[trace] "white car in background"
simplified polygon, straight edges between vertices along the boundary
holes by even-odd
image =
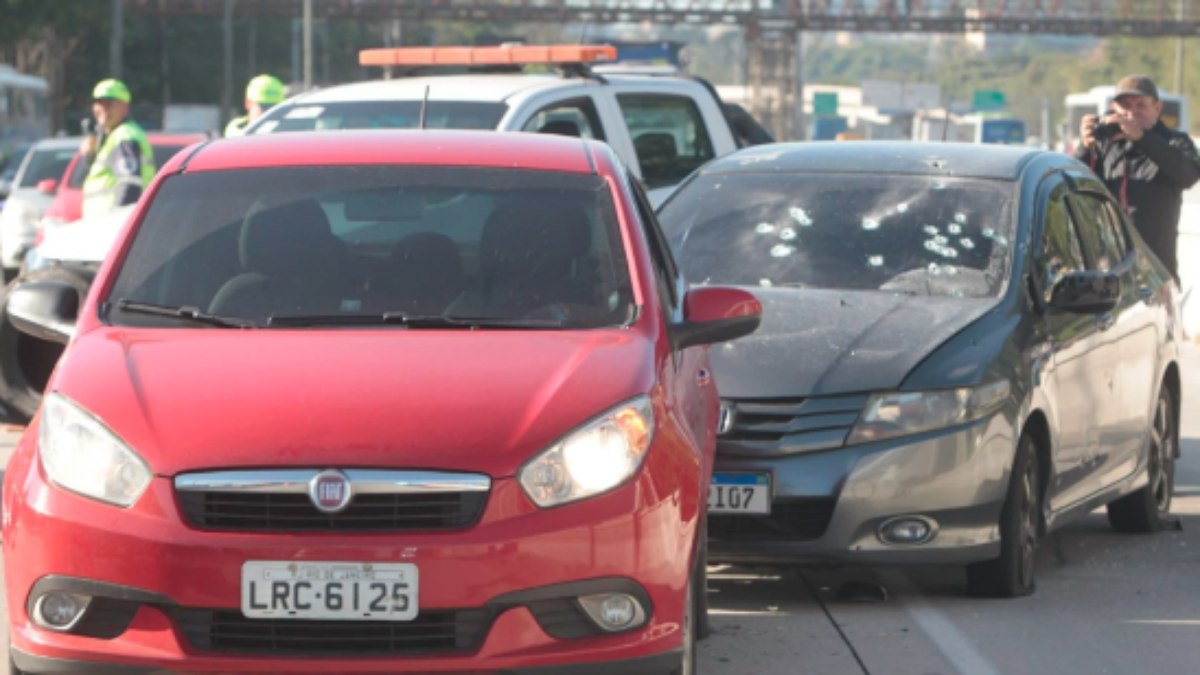
[[[81,139],[77,137],[45,139],[32,146],[17,169],[9,195],[0,211],[0,262],[6,279],[15,276],[27,251],[34,243],[39,223],[43,214],[53,199],[57,182],[80,146]]]
[[[1182,290],[1182,312],[1183,328],[1186,336],[1194,340],[1200,339],[1200,183],[1183,193],[1183,202],[1180,214],[1177,255],[1178,268]]]

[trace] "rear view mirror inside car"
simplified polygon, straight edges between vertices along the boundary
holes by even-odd
[[[426,197],[422,194],[411,194],[395,189],[384,189],[380,190],[362,190],[348,193],[345,202],[345,217],[352,221],[384,221],[417,220],[423,216],[426,208]]]

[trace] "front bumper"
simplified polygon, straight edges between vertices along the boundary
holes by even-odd
[[[663,542],[691,541],[695,531],[681,515],[678,496],[652,484],[648,472],[613,493],[545,512],[530,505],[514,480],[496,479],[481,521],[465,531],[397,534],[282,534],[199,532],[181,521],[170,480],[158,477],[136,505],[127,511],[106,506],[48,485],[30,447],[17,449],[6,486],[4,544],[12,653],[18,667],[34,672],[539,672],[572,673],[667,672],[678,666],[682,647],[680,625],[686,594],[691,546],[663,546]],[[194,623],[208,621],[208,637],[227,626],[216,615],[240,621],[240,569],[246,560],[321,560],[416,563],[420,570],[420,610],[429,614],[470,612],[479,627],[475,637],[451,638],[452,647],[365,653],[349,648],[340,653],[233,647],[197,636]],[[112,636],[68,634],[44,629],[30,619],[34,596],[55,583],[92,590],[89,594],[116,600],[101,605]],[[612,635],[588,628],[586,616],[565,599],[615,586],[643,596],[649,620],[643,627]]]
[[[770,473],[772,486],[771,516],[709,514],[709,561],[735,563],[958,563],[989,559],[999,555],[999,518],[1007,487],[1016,441],[1012,425],[1001,413],[958,427],[908,437],[817,452],[774,457],[728,457],[718,448],[715,472]],[[919,516],[935,524],[932,538],[920,544],[886,544],[878,535],[879,525],[896,516]]]

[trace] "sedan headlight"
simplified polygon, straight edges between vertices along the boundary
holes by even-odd
[[[68,399],[52,392],[44,400],[39,437],[39,451],[43,467],[52,482],[62,488],[116,506],[127,507],[135,503],[149,485],[152,475],[147,463],[96,418]]]
[[[518,474],[521,485],[532,500],[540,507],[551,507],[590,497],[608,491],[622,483],[635,473],[643,461],[654,434],[654,422],[651,400],[645,396],[640,396],[606,412],[563,438],[539,454],[521,468]]]
[[[914,434],[969,422],[983,417],[999,409],[1009,394],[1009,383],[1003,380],[975,387],[919,392],[894,392],[875,394],[869,399],[863,415],[850,434],[847,443],[855,444]]]

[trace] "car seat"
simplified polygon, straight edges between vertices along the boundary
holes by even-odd
[[[573,137],[581,137],[582,133],[580,128],[577,123],[571,120],[564,120],[563,119],[546,121],[537,131],[537,133],[559,135]]]
[[[265,321],[271,315],[328,313],[342,311],[342,300],[354,291],[345,273],[346,251],[344,244],[332,234],[329,222],[323,210],[314,200],[305,198],[264,209],[253,209],[244,219],[239,233],[238,252],[243,272],[229,280],[218,290],[210,304],[210,312]]]
[[[534,309],[558,303],[593,303],[592,278],[586,258],[591,246],[591,227],[585,211],[576,203],[558,203],[528,198],[518,203],[503,205],[496,209],[485,223],[480,244],[480,258],[482,311],[489,316],[519,317]]]
[[[441,314],[451,302],[459,296],[464,288],[464,274],[459,248],[449,236],[433,232],[417,232],[404,237],[394,246],[385,269],[377,281],[375,304],[385,311],[401,311],[414,315]]]

